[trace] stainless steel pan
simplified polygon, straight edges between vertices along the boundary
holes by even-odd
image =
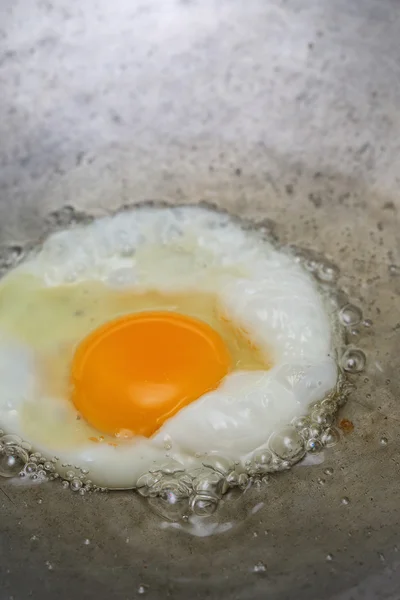
[[[132,492],[79,497],[57,485],[19,487],[1,482],[1,599],[137,598],[199,598],[345,600],[400,598],[399,438],[400,248],[399,234],[400,120],[400,7],[396,0],[233,0],[127,1],[3,0],[0,10],[0,256],[4,263],[26,242],[38,240],[52,223],[68,222],[74,210],[96,214],[147,199],[194,203],[205,200],[255,222],[265,220],[280,240],[321,251],[340,267],[339,285],[373,323],[355,336],[367,355],[367,370],[354,378],[356,389],[340,416],[353,422],[354,428],[338,446],[326,452],[323,464],[296,468],[275,478],[267,488],[253,489],[223,506],[220,519],[236,525],[224,533],[200,538],[162,524]]]

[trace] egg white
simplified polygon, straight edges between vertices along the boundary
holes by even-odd
[[[199,207],[160,208],[143,208],[96,220],[92,224],[54,234],[46,241],[41,250],[8,274],[4,280],[26,273],[40,279],[41,285],[49,287],[98,279],[113,288],[156,289],[163,292],[205,291],[216,294],[225,314],[248,332],[251,339],[272,356],[273,366],[269,371],[237,371],[229,374],[215,391],[205,394],[166,422],[151,439],[137,437],[114,446],[89,441],[90,427],[76,419],[76,411],[67,398],[55,400],[40,395],[40,376],[36,363],[37,349],[21,342],[0,329],[0,428],[18,435],[47,457],[58,456],[60,464],[72,464],[89,470],[91,480],[98,485],[113,488],[134,488],[140,475],[173,458],[186,469],[202,464],[205,455],[216,454],[243,465],[251,454],[266,444],[273,433],[296,417],[305,414],[311,404],[321,399],[335,386],[338,376],[330,316],[315,282],[290,255],[276,249],[254,232],[246,231],[230,217]]]

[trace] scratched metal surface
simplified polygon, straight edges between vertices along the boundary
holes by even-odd
[[[356,430],[326,454],[324,464],[283,473],[263,493],[252,490],[226,508],[223,518],[242,522],[224,534],[201,538],[160,527],[160,521],[131,493],[112,493],[81,498],[53,484],[37,487],[18,487],[1,481],[1,599],[134,598],[144,592],[146,598],[187,598],[379,600],[400,598],[398,493],[400,292],[400,265],[399,217],[400,109],[399,46],[400,6],[395,0],[339,0],[165,1],[90,0],[86,2],[2,0],[0,10],[0,246],[36,240],[44,233],[48,214],[67,205],[98,214],[132,202],[153,199],[193,203],[205,200],[255,221],[267,219],[281,241],[306,246],[327,254],[340,268],[339,284],[374,323],[357,341],[369,358],[366,371],[355,379],[357,389],[341,415],[353,421]],[[267,571],[256,574],[252,568],[261,560]],[[334,468],[333,477],[322,473],[327,466]]]

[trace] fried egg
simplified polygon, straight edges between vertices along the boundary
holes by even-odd
[[[312,277],[287,253],[277,249],[254,231],[247,231],[231,217],[200,207],[159,208],[141,207],[51,235],[39,250],[0,281],[0,428],[21,437],[48,458],[57,457],[60,465],[76,465],[89,471],[93,483],[110,488],[134,488],[140,476],[171,458],[186,470],[203,464],[205,456],[217,455],[241,465],[256,451],[264,446],[272,434],[306,411],[335,387],[338,375],[330,315]]]

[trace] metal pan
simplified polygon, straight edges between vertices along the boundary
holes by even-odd
[[[242,217],[266,223],[282,243],[292,243],[322,252],[340,268],[338,284],[372,322],[355,336],[368,356],[365,372],[353,377],[356,389],[339,417],[352,421],[355,430],[324,455],[324,463],[283,473],[264,489],[253,488],[221,507],[221,520],[233,526],[202,538],[166,525],[132,492],[92,495],[82,498],[56,485],[21,487],[1,482],[1,599],[137,598],[198,598],[346,600],[399,598],[399,406],[400,278],[399,203],[400,9],[396,0],[345,0],[160,1],[88,0],[82,4],[59,0],[3,0],[0,9],[0,239],[3,262],[24,243],[40,239],[51,223],[67,223],[76,211],[98,214],[147,199],[194,203],[205,200]]]

